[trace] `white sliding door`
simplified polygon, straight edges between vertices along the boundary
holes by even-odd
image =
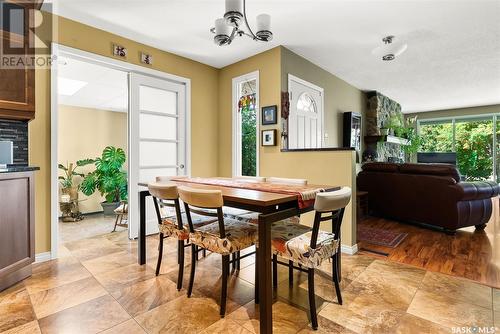
[[[165,176],[186,175],[186,160],[186,85],[158,78],[130,73],[130,100],[129,127],[130,149],[129,202],[131,207],[129,221],[129,234],[131,238],[137,237],[138,233],[139,213],[138,192],[144,188],[138,186],[139,181],[147,183],[154,181],[156,176]],[[148,199],[146,205],[146,234],[152,234],[158,232],[156,215],[152,201]]]

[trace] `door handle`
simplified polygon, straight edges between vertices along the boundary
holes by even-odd
[[[177,167],[180,169],[184,169],[185,165],[184,167],[184,164],[181,164]]]

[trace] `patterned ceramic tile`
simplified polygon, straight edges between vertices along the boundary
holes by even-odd
[[[30,296],[32,304],[38,319],[40,319],[49,315],[71,307],[102,296],[107,294],[106,290],[92,277],[90,277],[55,288],[38,292]]]
[[[110,328],[131,318],[124,309],[110,296],[107,295],[59,312],[38,320],[42,333],[77,333],[81,334],[88,333],[96,333]]]
[[[416,294],[407,312],[416,316],[442,325],[449,328],[453,327],[470,326],[493,326],[493,315],[492,308],[486,308],[460,301],[449,295],[436,294],[431,292],[420,290]]]
[[[8,289],[0,294],[0,332],[6,331],[11,329],[28,323],[36,319],[28,293],[22,284],[19,284],[9,289]]]

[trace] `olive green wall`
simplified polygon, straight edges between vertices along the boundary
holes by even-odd
[[[329,137],[326,143],[327,147],[342,147],[343,118],[343,112],[351,111],[358,112],[364,115],[366,104],[365,94],[360,90],[337,77],[325,70],[282,46],[281,51],[281,83],[282,91],[288,91],[288,73],[312,83],[324,89],[324,101],[325,131]]]

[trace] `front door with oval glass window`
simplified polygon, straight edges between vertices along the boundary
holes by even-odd
[[[304,80],[298,78],[289,74],[288,81],[288,85],[290,96],[290,111],[288,127],[288,149],[301,149],[305,148],[310,149],[319,148],[323,147],[323,88],[317,86]]]

